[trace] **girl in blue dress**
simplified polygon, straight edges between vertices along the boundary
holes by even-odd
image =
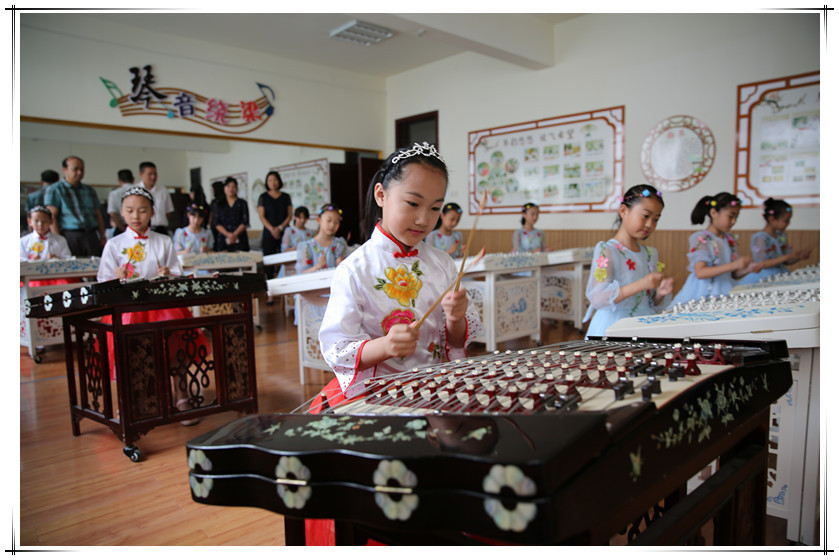
[[[178,254],[188,254],[192,253],[196,254],[212,251],[212,235],[209,229],[204,227],[205,222],[208,210],[203,204],[193,203],[187,208],[188,222],[188,226],[176,229],[173,239],[175,249]]]
[[[521,222],[523,227],[513,233],[513,252],[546,252],[545,239],[544,233],[540,230],[535,228],[535,224],[539,217],[539,207],[534,203],[529,202],[523,205]]]
[[[761,267],[759,271],[750,273],[743,277],[739,283],[744,284],[754,283],[779,273],[789,272],[784,264],[791,264],[810,257],[810,249],[794,250],[788,241],[785,231],[789,225],[792,215],[792,206],[783,200],[769,197],[764,203],[764,209],[763,216],[767,225],[761,230],[752,235],[750,244],[753,262]]]
[[[463,248],[462,233],[453,229],[459,224],[462,213],[462,209],[458,204],[450,202],[443,207],[435,229],[426,237],[425,242],[431,246],[444,251],[452,257],[456,259],[461,257]]]
[[[310,216],[308,208],[304,206],[299,206],[294,211],[292,223],[284,230],[281,242],[281,251],[284,252],[296,249],[297,245],[302,242],[311,239],[315,233],[305,227]]]
[[[617,220],[618,230],[612,239],[605,242],[598,242],[594,250],[590,276],[586,289],[586,295],[590,302],[584,321],[591,320],[586,336],[591,337],[605,336],[607,328],[621,318],[653,314],[664,309],[672,298],[673,278],[665,277],[662,271],[665,265],[659,261],[657,249],[640,244],[655,231],[664,206],[661,194],[654,187],[642,184],[630,188],[622,199]]]
[[[327,203],[319,210],[317,220],[319,227],[317,234],[311,239],[297,245],[297,253],[296,270],[298,274],[318,271],[325,268],[334,268],[350,253],[346,241],[342,238],[335,235],[341,224],[342,212],[337,206]]]
[[[758,271],[759,266],[753,265],[751,257],[737,255],[737,238],[729,232],[736,222],[741,208],[741,201],[731,193],[721,192],[714,196],[704,196],[697,204],[691,214],[691,224],[702,224],[707,216],[711,221],[707,228],[691,235],[689,239],[688,268],[690,274],[681,290],[672,303],[679,303],[710,295],[726,295],[736,284],[738,279],[750,272]]]

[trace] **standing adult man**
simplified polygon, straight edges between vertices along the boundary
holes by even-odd
[[[46,170],[41,173],[41,188],[33,192],[28,195],[25,207],[27,214],[34,206],[44,206],[44,198],[47,187],[59,181],[61,176],[54,170]]]
[[[52,232],[65,236],[72,255],[83,257],[101,255],[103,245],[106,243],[105,228],[97,195],[93,188],[83,183],[85,169],[83,160],[75,156],[68,156],[62,163],[63,179],[47,188],[43,202],[53,214]]]
[[[118,178],[119,186],[110,191],[108,198],[107,210],[112,223],[115,228],[114,236],[124,231],[126,226],[121,215],[121,208],[122,194],[134,185],[134,177],[131,169],[123,169],[118,171]]]
[[[170,219],[174,213],[175,208],[170,195],[165,186],[161,185],[156,185],[157,179],[157,172],[156,165],[151,162],[142,162],[139,167],[140,182],[136,185],[146,188],[152,195],[154,199],[154,208],[155,212],[150,224],[152,230],[164,234],[169,234],[168,224]]]

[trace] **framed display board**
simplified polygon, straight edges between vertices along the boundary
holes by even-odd
[[[767,197],[782,198],[793,205],[818,206],[820,198],[820,73],[816,72],[738,86],[737,133],[735,179],[735,193],[743,202],[744,206],[759,206]]]
[[[518,214],[526,201],[536,203],[542,212],[611,211],[618,209],[623,189],[625,132],[625,106],[610,108],[469,132],[468,136],[469,158],[469,214],[476,214],[485,189],[489,194],[484,214]]]
[[[676,115],[662,120],[650,131],[644,141],[641,154],[642,170],[649,184],[662,191],[680,191],[693,187],[705,177],[712,167],[715,156],[715,141],[710,129],[699,119],[686,115]]]
[[[211,185],[216,182],[224,182],[229,176],[237,180],[237,196],[246,200],[246,202],[249,198],[249,194],[251,190],[248,181],[248,172],[240,172],[211,178],[208,183]],[[212,203],[212,198],[208,201]]]
[[[319,209],[331,199],[330,186],[329,161],[327,158],[273,167],[269,170],[279,172],[283,182],[283,191],[290,195],[293,207],[305,206],[309,211],[311,217],[316,217]]]

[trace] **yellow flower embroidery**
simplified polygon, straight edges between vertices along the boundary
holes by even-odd
[[[599,282],[602,282],[607,276],[607,272],[606,268],[599,268],[599,267],[595,270],[594,275],[595,279]]]
[[[405,307],[414,305],[414,301],[417,297],[418,293],[422,286],[422,282],[419,278],[417,271],[410,270],[404,265],[400,265],[397,269],[386,267],[384,272],[386,279],[379,279],[379,283],[376,287],[382,290],[389,297],[398,301],[399,304]]]
[[[145,245],[141,242],[139,242],[132,247],[123,249],[121,253],[127,255],[129,263],[134,263],[141,262],[145,260]]]
[[[659,261],[658,261],[656,266],[657,272],[662,272],[665,268],[666,265],[663,262]]]

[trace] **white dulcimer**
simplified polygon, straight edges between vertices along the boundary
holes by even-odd
[[[770,463],[767,494],[767,513],[787,520],[787,539],[811,545],[818,544],[819,474],[820,300],[817,267],[808,271],[790,273],[777,281],[751,284],[724,296],[707,296],[676,305],[667,311],[654,315],[621,319],[606,330],[607,337],[621,337],[630,336],[711,337],[722,340],[765,340],[782,339],[786,341],[792,365],[793,384],[788,393],[771,407],[772,429],[770,436]]]

